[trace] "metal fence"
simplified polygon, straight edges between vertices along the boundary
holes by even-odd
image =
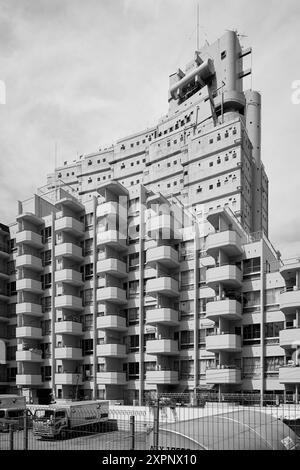
[[[0,434],[0,450],[151,450],[226,450],[240,450],[244,449],[255,450],[298,450],[300,446],[300,405],[292,403],[280,403],[274,395],[274,400],[267,399],[262,407],[260,397],[255,396],[251,402],[251,395],[222,395],[205,393],[198,395],[191,400],[191,394],[166,394],[149,398],[145,406],[134,406],[112,405],[109,411],[108,421],[104,422],[99,425],[76,426],[76,422],[61,434],[54,437],[42,437],[34,434],[32,414],[28,414],[18,422],[2,423],[3,430]]]

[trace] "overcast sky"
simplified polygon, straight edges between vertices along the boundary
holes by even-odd
[[[77,155],[92,152],[126,135],[155,124],[158,118],[167,112],[168,76],[192,59],[196,44],[196,0],[0,0],[0,79],[6,83],[6,104],[0,104],[1,137],[0,142],[0,222],[9,223],[14,220],[18,200],[25,200],[40,186],[46,184],[46,174],[54,170],[55,163],[55,141],[58,149],[57,164],[74,160]],[[300,106],[291,102],[293,80],[300,80],[300,0],[217,0],[200,0],[200,46],[207,40],[212,43],[228,29],[235,29],[248,37],[241,37],[242,45],[253,47],[253,68],[252,87],[262,93],[262,157],[270,182],[270,239],[285,257],[300,255],[300,154],[299,149],[300,121]]]

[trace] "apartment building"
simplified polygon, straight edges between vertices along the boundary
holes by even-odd
[[[245,66],[252,49],[241,49],[236,32],[229,31],[211,45],[205,45],[183,71],[179,69],[170,76],[168,113],[154,127],[119,140],[115,145],[65,164],[48,177],[47,184],[31,198],[19,204],[16,222],[0,233],[4,240],[10,239],[9,253],[0,251],[0,280],[7,295],[1,297],[0,327],[7,323],[11,332],[0,342],[1,360],[8,391],[19,390],[30,401],[45,403],[51,399],[98,398],[142,403],[147,395],[155,391],[166,392],[205,390],[224,392],[279,393],[286,399],[298,396],[297,349],[299,334],[299,261],[284,264],[268,239],[268,180],[261,160],[260,143],[261,125],[259,92],[244,90],[243,79],[252,72]]]

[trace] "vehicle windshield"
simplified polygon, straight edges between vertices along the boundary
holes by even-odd
[[[42,409],[37,409],[39,410],[35,410],[34,417],[35,419],[42,420],[47,420],[54,417],[54,410]]]

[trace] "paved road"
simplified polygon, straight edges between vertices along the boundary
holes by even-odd
[[[28,449],[31,450],[123,450],[130,449],[130,436],[128,431],[118,431],[85,435],[73,438],[68,438],[64,440],[48,440],[33,436],[32,430],[29,430],[28,439]],[[24,449],[23,438],[24,440],[24,435],[23,431],[16,431],[14,434],[14,450],[20,450]],[[9,450],[10,446],[8,433],[0,433],[0,450]],[[145,449],[146,433],[136,433],[136,449]]]

